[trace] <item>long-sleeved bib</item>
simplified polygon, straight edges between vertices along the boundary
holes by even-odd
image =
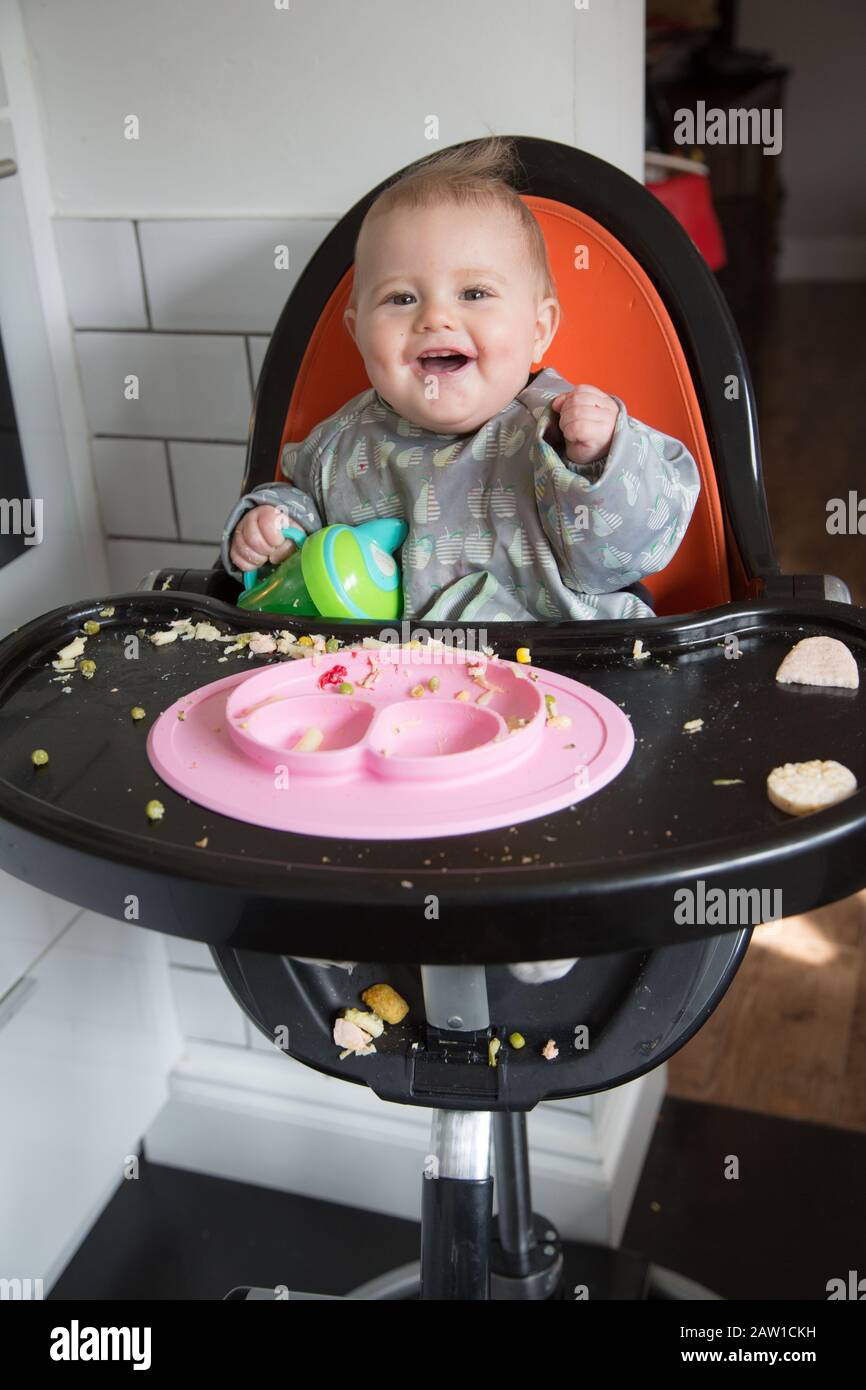
[[[222,564],[239,579],[229,560],[230,536],[242,515],[255,504],[277,504],[307,533],[335,522],[355,524],[378,517],[403,517],[411,529],[400,554],[405,618],[464,621],[624,618],[652,616],[652,610],[627,587],[668,565],[683,537],[700,490],[699,470],[684,444],[629,417],[621,399],[608,457],[583,467],[568,461],[552,399],[574,388],[551,367],[537,373],[511,403],[474,433],[454,436],[434,433],[398,415],[374,389],[368,389],[318,425],[304,441],[284,446],[280,467],[286,481],[260,485],[238,502],[227,522],[222,543]]]

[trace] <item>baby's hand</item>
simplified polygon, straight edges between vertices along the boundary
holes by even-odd
[[[609,451],[618,414],[618,406],[611,396],[590,385],[580,385],[570,392],[560,394],[551,403],[553,409],[559,413],[559,426],[565,440],[567,457],[574,463],[582,465],[591,463],[605,456]]]
[[[256,569],[267,561],[276,565],[295,549],[295,543],[282,535],[282,528],[290,523],[286,512],[275,506],[266,504],[255,506],[245,513],[233,533],[230,551],[231,562],[241,573]]]

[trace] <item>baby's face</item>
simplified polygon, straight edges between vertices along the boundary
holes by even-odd
[[[356,255],[357,310],[347,309],[345,323],[359,347],[371,384],[399,414],[433,432],[461,435],[477,429],[504,408],[524,387],[533,362],[540,361],[559,324],[559,308],[555,299],[542,299],[518,224],[500,209],[446,204],[414,209],[400,208],[373,220],[363,231]],[[451,356],[429,356],[438,349]]]

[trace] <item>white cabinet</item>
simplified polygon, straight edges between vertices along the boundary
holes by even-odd
[[[43,1279],[46,1293],[118,1185],[125,1180],[124,1166],[166,1098],[166,1079],[182,1048],[172,1003],[165,952],[160,935],[85,911],[42,956],[0,1007],[0,1278]]]

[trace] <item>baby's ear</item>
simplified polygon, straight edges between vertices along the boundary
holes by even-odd
[[[349,334],[357,345],[355,328],[357,312],[354,307],[350,306],[344,311],[343,322]]]

